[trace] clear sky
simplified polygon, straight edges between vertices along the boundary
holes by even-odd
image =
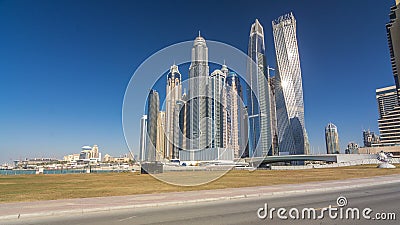
[[[119,156],[128,152],[123,135],[121,120],[122,105],[125,89],[136,68],[148,57],[162,48],[181,41],[194,40],[199,29],[206,39],[227,43],[246,52],[250,27],[257,17],[264,27],[268,64],[275,66],[271,21],[283,14],[292,11],[297,19],[298,39],[303,78],[305,109],[305,120],[312,151],[325,152],[324,127],[331,121],[338,127],[342,152],[350,140],[362,144],[362,129],[370,129],[377,132],[377,107],[374,89],[394,83],[390,63],[385,26],[393,0],[353,0],[323,1],[319,0],[241,1],[42,1],[0,1],[0,162],[29,157],[58,157],[80,151],[80,146],[98,144],[101,152]]]

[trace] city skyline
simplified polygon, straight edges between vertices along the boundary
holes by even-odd
[[[16,68],[15,55],[21,56],[20,50],[13,45],[19,41],[11,42],[6,37],[2,37],[2,43],[11,43],[9,47],[14,47],[14,55],[0,55],[11,64],[2,66],[1,74],[5,74],[9,76],[2,76],[2,84],[9,84],[10,88],[6,87],[2,88],[13,96],[9,99],[5,99],[7,92],[2,93],[2,101],[8,106],[4,110],[2,141],[0,161],[7,161],[13,158],[46,155],[55,155],[60,156],[87,143],[97,143],[109,152],[120,154],[128,152],[123,139],[120,122],[120,108],[123,91],[129,77],[141,60],[134,60],[127,58],[120,60],[120,69],[116,70],[111,67],[98,66],[114,76],[107,76],[103,75],[92,77],[96,74],[101,74],[92,69],[83,69],[82,73],[77,72],[83,66],[75,63],[77,70],[67,67],[64,73],[57,67],[63,68],[63,65],[53,60],[49,61],[51,67],[42,66],[44,74],[39,74],[37,69],[29,63],[23,68]],[[377,28],[377,32],[364,42],[353,48],[366,46],[362,44],[371,42],[378,45],[366,50],[379,49],[380,54],[374,57],[368,57],[364,56],[352,62],[356,65],[346,66],[353,69],[344,71],[335,67],[343,67],[346,63],[336,65],[328,64],[335,73],[335,80],[331,80],[333,85],[339,84],[348,91],[347,85],[366,87],[355,99],[351,96],[349,100],[339,99],[343,102],[342,107],[347,117],[351,118],[352,124],[346,125],[338,124],[343,132],[341,136],[349,139],[342,142],[341,151],[345,148],[345,144],[354,139],[358,144],[362,143],[362,129],[368,129],[377,132],[377,113],[374,92],[375,88],[393,83],[392,76],[380,75],[376,82],[371,74],[390,74],[390,62],[388,52],[384,26],[387,21],[387,15],[394,2],[390,1],[384,6],[375,7],[374,10],[383,10],[383,14],[372,18],[384,18],[371,22],[368,30],[361,26],[359,32],[364,32]],[[346,118],[324,113],[323,109],[316,110],[314,105],[318,103],[319,97],[312,94],[320,91],[321,79],[317,78],[317,74],[321,75],[321,71],[311,66],[320,63],[317,49],[303,50],[308,48],[311,43],[321,47],[320,42],[310,39],[313,30],[299,29],[299,46],[301,54],[305,59],[302,63],[304,74],[305,106],[310,112],[306,111],[307,125],[313,152],[318,145],[323,150],[323,135],[320,128],[328,121],[339,121],[346,124]],[[220,39],[230,43],[246,52],[246,31],[251,23],[260,13],[254,12],[242,18],[236,36],[243,32],[238,39],[231,39],[229,35],[219,36],[214,30],[214,25],[209,22],[199,26],[209,39]],[[268,17],[261,16],[260,21],[267,25],[275,17],[288,11],[291,5],[295,14],[300,26],[306,27],[311,21],[306,12],[308,11],[294,2],[286,3],[276,7],[276,12],[270,13]],[[142,54],[137,54],[142,60],[151,53],[165,45],[182,39],[169,35],[161,44],[157,43],[152,46],[148,45]],[[340,84],[341,76],[339,73],[349,74],[354,73],[359,78],[366,74],[370,74],[367,80],[360,85],[355,85],[354,80],[350,80],[345,84]],[[366,63],[365,59],[377,58],[369,72],[361,72],[361,63]],[[195,36],[196,30],[186,28],[182,30],[184,40],[190,40]],[[11,20],[17,28],[26,18],[43,18],[33,13],[21,18]],[[88,51],[84,54],[91,59],[88,63],[103,62],[105,57],[99,54],[100,61],[94,59]],[[77,130],[82,127],[91,127],[92,132],[84,135]],[[38,80],[44,80],[44,84],[37,81],[29,82],[36,73]],[[46,26],[36,31],[40,33],[53,28]],[[31,46],[27,54],[32,55],[32,46],[27,42],[24,46]],[[18,86],[16,80],[21,78],[26,80]],[[378,2],[368,1],[370,7],[362,6],[367,9]],[[271,39],[273,35],[270,28],[266,35]],[[349,112],[347,105],[354,106],[354,112]],[[13,18],[9,13],[0,13],[7,18]],[[28,147],[32,148],[33,155],[29,155],[31,151],[22,151]],[[124,79],[118,79],[115,75],[125,74]],[[44,46],[44,53],[49,52],[51,48]],[[357,109],[362,101],[367,106]],[[38,92],[35,87],[30,85],[36,85],[43,90]],[[104,91],[110,91],[111,95],[100,94]],[[334,76],[324,76],[326,82]],[[54,35],[47,38],[59,41]],[[336,99],[341,97],[340,93],[335,92]],[[33,101],[26,101],[28,93]],[[339,37],[339,41],[346,42],[345,38]],[[15,36],[19,31],[9,32]],[[1,26],[10,29],[3,22]],[[114,56],[119,53],[115,51],[111,51]],[[56,74],[53,78],[46,74]],[[357,116],[361,114],[365,114],[361,119]],[[346,11],[352,9],[351,3]],[[75,52],[70,52],[68,57],[72,56]],[[0,4],[14,5],[8,2]],[[355,91],[350,91],[349,95],[353,95]],[[64,124],[61,120],[67,121],[68,125]],[[63,10],[74,10],[68,7]],[[367,84],[373,83],[374,88]],[[138,142],[139,140],[139,125],[138,127]],[[352,39],[352,35],[345,37]],[[324,71],[325,74],[334,73]],[[119,84],[112,84],[114,80]],[[95,114],[89,112],[97,110]],[[105,143],[98,143],[100,139]],[[82,23],[85,28],[88,24]],[[25,60],[26,55],[20,59]],[[88,32],[82,37],[87,37]],[[60,81],[65,81],[61,86]],[[38,41],[32,38],[32,42]],[[49,95],[55,93],[54,97]],[[209,23],[209,28],[205,26]],[[4,45],[4,49],[9,49]],[[37,53],[40,57],[42,53]],[[273,60],[268,61],[273,64]],[[79,96],[83,96],[78,101]],[[39,103],[40,99],[45,99]],[[71,110],[77,108],[81,110]],[[29,116],[25,114],[29,111]],[[71,96],[73,101],[69,100]]]

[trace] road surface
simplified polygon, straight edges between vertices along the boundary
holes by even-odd
[[[20,219],[16,221],[0,221],[2,225],[26,224],[55,225],[116,225],[149,224],[172,224],[176,225],[187,224],[204,224],[208,225],[217,224],[333,224],[400,224],[400,189],[400,183],[395,183],[359,188],[354,188],[346,190],[300,194],[291,194],[288,196],[273,196],[220,201],[212,202],[195,203],[171,206],[164,206],[154,207],[91,213],[79,215],[72,215],[27,219]],[[376,214],[382,212],[395,214],[395,220],[367,220],[362,218],[359,220],[347,219],[330,219],[327,212],[324,214],[326,218],[313,220],[308,219],[292,220],[294,219],[282,220],[275,213],[272,220],[268,218],[264,219],[258,218],[257,213],[258,209],[264,207],[266,202],[269,208],[279,208],[283,207],[289,211],[292,207],[300,210],[311,207],[315,208],[317,213],[324,207],[332,206],[338,208],[336,200],[340,196],[346,196],[348,204],[342,209],[359,207],[360,211],[368,207],[373,210],[369,215],[373,218]]]

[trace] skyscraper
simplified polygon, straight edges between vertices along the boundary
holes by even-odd
[[[340,152],[339,140],[338,136],[338,132],[337,128],[334,124],[330,123],[326,126],[325,130],[325,134],[326,148],[327,154],[339,154]]]
[[[305,127],[302,79],[296,32],[296,21],[292,13],[290,13],[280,17],[272,22],[275,48],[277,61],[277,65],[275,79],[275,87],[276,109],[278,134],[279,152],[288,152],[291,154],[309,154],[308,140]]]
[[[160,161],[164,159],[165,155],[166,139],[165,127],[166,119],[166,115],[164,111],[159,111],[157,119],[157,134],[156,153],[156,161]]]
[[[167,142],[166,140],[165,158],[172,159],[174,154],[179,150],[175,149],[178,147],[174,141],[176,138],[175,136],[174,138],[176,125],[179,122],[175,112],[177,101],[181,100],[182,93],[181,74],[179,73],[178,66],[174,65],[170,67],[170,71],[167,76],[166,95],[166,126],[165,130]]]
[[[380,143],[383,145],[400,145],[400,107],[396,106],[393,110],[384,115],[378,119],[378,122],[380,134]]]
[[[397,93],[396,86],[390,86],[388,87],[380,88],[376,90],[376,97],[378,105],[379,117],[378,122],[380,134],[380,140],[381,144],[386,145],[391,145],[400,144],[400,126],[397,125],[400,124],[400,107],[398,104],[398,97]]]
[[[191,139],[188,148],[192,150],[199,149],[203,149],[209,147],[211,143],[211,130],[210,107],[210,99],[208,96],[208,88],[209,90],[208,81],[209,72],[208,59],[208,50],[205,39],[199,35],[194,41],[191,58],[191,64],[189,68],[189,90],[188,95],[190,128],[187,137]]]
[[[215,148],[219,147],[222,148],[226,147],[227,143],[227,120],[226,97],[226,91],[225,82],[227,73],[217,69],[212,72],[209,79],[211,103],[211,116],[213,119],[211,129],[212,140],[211,147]],[[224,65],[223,69],[227,70],[226,66]]]
[[[272,133],[272,144],[273,148],[272,155],[278,155],[279,153],[278,135],[277,124],[276,105],[276,91],[275,87],[276,83],[275,81],[275,77],[270,77],[269,81],[270,91],[271,115],[272,127],[271,131]],[[267,67],[269,73],[269,67]]]
[[[227,88],[227,99],[228,115],[227,119],[228,131],[229,131],[228,136],[229,140],[228,147],[232,148],[234,152],[234,157],[237,158],[241,157],[241,153],[240,148],[246,148],[242,146],[242,142],[245,142],[246,138],[243,138],[242,129],[243,124],[242,119],[242,100],[243,98],[242,89],[238,75],[234,72],[230,72],[226,78]]]
[[[249,125],[249,156],[263,157],[271,154],[272,148],[271,116],[270,103],[270,91],[268,83],[269,78],[266,74],[266,61],[265,54],[264,35],[263,28],[257,19],[256,19],[255,23],[251,26],[248,49],[248,55],[251,60],[247,65],[247,74],[246,74],[248,83],[247,88],[247,94],[248,98],[247,103]],[[256,95],[258,95],[258,100],[256,96]]]
[[[347,149],[345,151],[346,154],[357,154],[360,152],[358,151],[359,147],[358,144],[354,143],[355,142],[351,142],[347,145]]]
[[[386,25],[387,34],[388,42],[390,53],[392,69],[398,94],[400,95],[400,0],[396,0],[396,5],[392,7],[391,6],[391,11],[389,15],[390,16],[390,20]]]
[[[242,123],[241,130],[242,136],[241,141],[241,145],[239,155],[243,158],[249,157],[249,143],[248,139],[249,135],[249,128],[248,123],[249,123],[247,106],[244,106],[242,109],[242,115],[241,119]]]
[[[380,140],[382,145],[399,145],[400,143],[400,103],[400,39],[400,1],[396,0],[396,6],[391,7],[390,20],[386,25],[387,35],[390,53],[392,69],[395,81],[395,86],[393,86],[382,88],[376,90],[376,96],[378,103],[379,113],[379,117],[378,121],[380,134]]]
[[[174,131],[175,145],[174,151],[171,159],[175,159],[179,158],[179,151],[182,150],[186,150],[187,148],[187,132],[189,131],[188,112],[188,105],[186,101],[187,97],[186,93],[184,93],[181,100],[177,101],[175,112],[175,118],[178,122],[175,125]]]
[[[363,133],[363,141],[364,147],[372,147],[373,145],[380,144],[380,137],[373,132],[372,132],[369,130],[364,130]]]
[[[390,86],[382,88],[376,89],[376,100],[377,100],[379,116],[381,117],[385,115],[391,111],[397,106],[398,106],[398,102],[396,86]]]
[[[144,161],[146,156],[146,146],[147,138],[146,140],[147,134],[147,115],[143,115],[141,119],[140,126],[141,126],[140,131],[140,148],[139,159],[140,161]]]
[[[147,122],[147,133],[148,137],[147,144],[147,150],[145,156],[145,161],[155,161],[156,159],[157,129],[157,125],[159,110],[159,96],[157,91],[155,90],[151,90],[148,96],[148,106],[147,113],[148,117]]]

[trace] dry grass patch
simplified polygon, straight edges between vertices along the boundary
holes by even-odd
[[[138,175],[131,173],[83,174],[39,175],[30,175],[0,176],[0,202],[13,202],[77,198],[107,196],[114,196],[155,193],[181,191],[199,190],[271,185],[284,184],[291,184],[320,181],[356,178],[378,176],[396,174],[400,174],[400,168],[392,169],[379,169],[374,165],[365,165],[363,166],[302,170],[290,171],[273,171],[267,170],[245,171],[231,171],[217,180],[210,183],[198,186],[188,187],[184,187],[176,186],[164,183],[146,174]],[[187,177],[196,176],[196,172],[174,172],[173,176],[182,176]]]

